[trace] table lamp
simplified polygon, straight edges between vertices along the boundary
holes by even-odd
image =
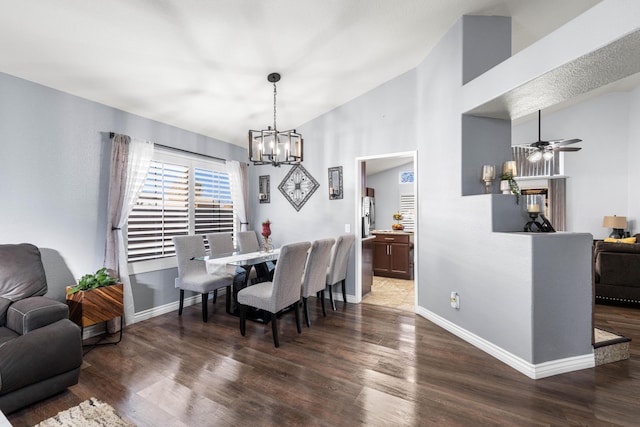
[[[602,228],[613,228],[612,232],[609,237],[618,238],[624,238],[625,231],[624,230],[627,226],[627,222],[626,217],[622,216],[612,216],[604,216],[603,221]]]

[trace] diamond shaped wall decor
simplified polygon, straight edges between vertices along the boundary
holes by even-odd
[[[278,187],[281,192],[294,208],[299,211],[306,202],[316,190],[319,186],[319,184],[308,172],[302,165],[294,165]]]

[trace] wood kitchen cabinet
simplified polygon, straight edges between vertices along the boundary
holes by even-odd
[[[413,273],[413,234],[401,232],[389,232],[387,233],[375,233],[373,264],[374,275],[404,279],[412,279]]]

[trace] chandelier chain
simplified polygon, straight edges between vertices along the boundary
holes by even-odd
[[[276,87],[276,83],[273,83],[274,92],[273,93],[274,102],[273,103],[273,123],[274,131],[277,130],[276,123],[276,98],[277,92]]]

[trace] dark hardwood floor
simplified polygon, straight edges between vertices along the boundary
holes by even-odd
[[[87,354],[79,383],[63,393],[7,416],[14,426],[32,425],[93,396],[112,405],[124,417],[140,426],[271,426],[275,425],[328,426],[508,425],[512,426],[545,425],[640,425],[640,309],[597,305],[595,312],[596,325],[621,333],[631,338],[631,359],[607,365],[539,380],[532,380],[424,319],[410,312],[364,304],[338,305],[338,309],[322,319],[316,299],[309,299],[313,326],[297,335],[292,312],[279,321],[280,349],[273,348],[270,325],[248,322],[246,338],[239,335],[238,318],[225,314],[223,299],[218,299],[207,324],[202,323],[199,305],[186,308],[182,317],[170,313],[127,327],[121,344],[96,348]]]

